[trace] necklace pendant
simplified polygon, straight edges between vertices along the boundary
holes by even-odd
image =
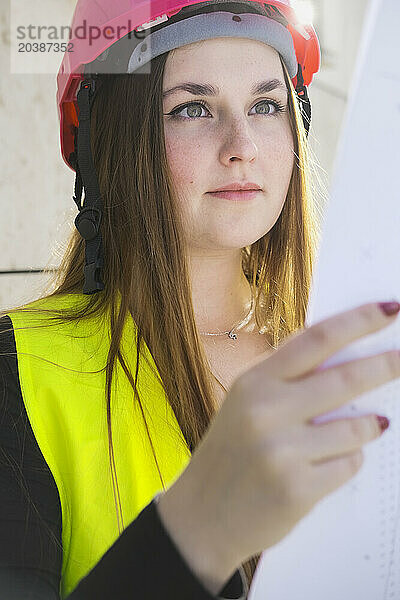
[[[235,340],[237,339],[237,335],[234,333],[231,332],[231,330],[228,334],[228,337]]]

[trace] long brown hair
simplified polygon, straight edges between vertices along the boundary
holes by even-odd
[[[110,464],[117,512],[124,528],[113,450],[110,405],[111,383],[117,359],[127,375],[146,422],[140,397],[136,389],[138,366],[133,378],[119,349],[125,318],[132,316],[137,326],[136,362],[139,366],[141,339],[145,341],[151,351],[169,401],[189,448],[193,452],[204,435],[217,408],[208,362],[196,329],[181,220],[176,207],[174,186],[168,170],[164,142],[162,107],[162,85],[167,53],[153,59],[150,74],[119,75],[100,75],[102,85],[93,103],[91,121],[92,152],[103,201],[101,231],[104,247],[104,267],[102,271],[105,291],[85,297],[74,309],[64,310],[36,309],[23,306],[1,311],[0,315],[24,311],[45,313],[53,323],[80,320],[110,312],[111,341],[107,358],[105,395],[106,399]],[[296,158],[285,203],[278,219],[270,231],[253,244],[242,249],[242,267],[255,295],[255,318],[259,329],[264,328],[267,340],[274,349],[291,333],[304,326],[314,258],[319,236],[318,205],[311,175],[314,166],[299,109],[297,97],[285,66],[281,60],[289,95],[289,112]],[[83,294],[84,242],[75,227],[70,236],[60,265],[41,297],[46,298],[68,294]],[[243,565],[250,585],[260,554],[245,561]]]

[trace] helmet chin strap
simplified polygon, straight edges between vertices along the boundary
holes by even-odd
[[[307,139],[308,137],[311,121],[311,104],[308,95],[307,88],[304,84],[303,76],[302,72],[302,68],[300,64],[298,64],[297,81],[296,88],[296,92],[299,98],[300,104],[300,108]]]
[[[74,222],[80,234],[85,241],[85,257],[83,294],[89,294],[97,293],[105,288],[104,284],[101,278],[101,269],[104,265],[104,253],[100,227],[103,205],[96,173],[93,162],[90,139],[90,118],[91,108],[95,95],[99,88],[99,82],[94,78],[86,78],[81,85],[77,97],[79,109],[79,125],[78,130],[75,134],[75,151],[69,157],[76,170],[76,175],[73,199],[78,208],[79,212]],[[301,64],[298,65],[296,92],[301,103],[300,107],[307,138],[309,132],[311,117],[311,105],[303,78]],[[84,206],[81,205],[83,188],[85,193]]]
[[[79,212],[74,222],[80,234],[85,241],[85,252],[84,281],[83,294],[89,294],[97,293],[105,288],[104,284],[101,278],[100,270],[104,264],[104,254],[100,226],[102,214],[102,200],[96,173],[93,163],[90,140],[90,111],[98,83],[93,79],[84,79],[77,95],[79,110],[79,126],[77,136],[75,133],[75,155],[76,179],[73,199],[77,205]],[[81,205],[83,187],[85,192],[84,206]]]

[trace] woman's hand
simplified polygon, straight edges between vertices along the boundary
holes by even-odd
[[[191,568],[215,594],[241,562],[277,543],[323,498],[351,479],[363,464],[363,445],[382,435],[376,415],[341,419],[317,425],[310,422],[313,418],[341,407],[365,392],[400,377],[400,352],[393,351],[353,361],[323,370],[315,370],[331,356],[347,345],[392,323],[396,316],[386,316],[378,304],[368,304],[342,313],[293,334],[268,358],[261,357],[236,379],[184,472],[159,500],[158,510],[165,526]]]

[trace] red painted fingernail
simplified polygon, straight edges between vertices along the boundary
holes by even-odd
[[[390,422],[388,418],[383,416],[378,416],[377,414],[377,419],[379,423],[380,429],[381,427],[382,432],[386,430],[389,426]]]
[[[399,303],[394,301],[395,302],[389,302],[379,303],[379,305],[381,309],[387,316],[391,316],[397,314],[400,310],[400,305]]]

